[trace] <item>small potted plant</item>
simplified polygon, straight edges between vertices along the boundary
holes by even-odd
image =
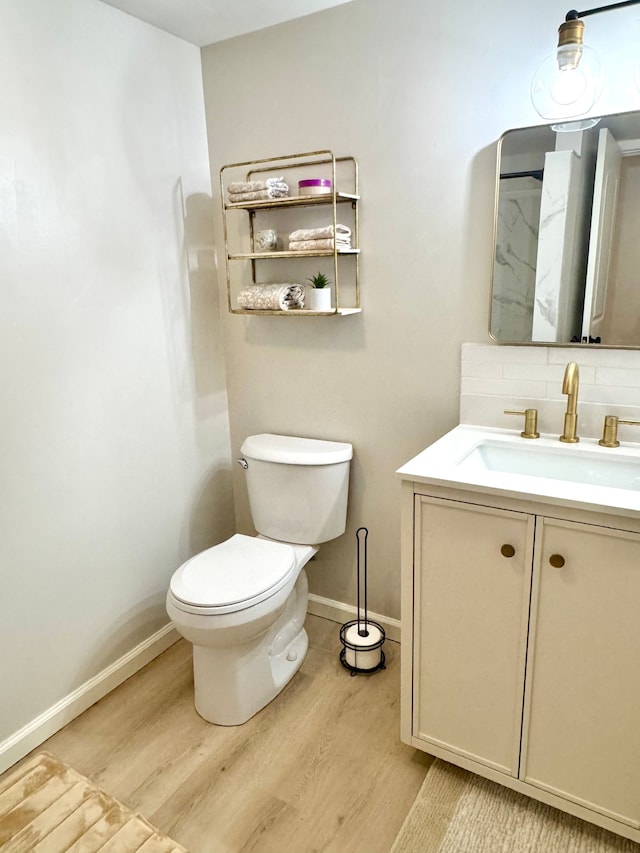
[[[318,273],[306,280],[311,284],[307,288],[305,303],[305,307],[311,310],[320,311],[331,311],[331,297],[330,282],[323,273]]]

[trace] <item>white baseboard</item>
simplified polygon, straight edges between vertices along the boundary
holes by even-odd
[[[308,613],[342,624],[357,618],[357,607],[310,593],[308,605]],[[401,641],[400,622],[401,621],[369,611],[367,616],[384,628],[386,638],[397,642]]]
[[[179,637],[173,626],[169,623],[102,671],[0,743],[0,774],[6,770],[114,689],[177,641]],[[308,613],[342,624],[357,617],[357,607],[316,595],[309,594]],[[370,611],[369,617],[383,626],[387,639],[400,642],[400,621]]]
[[[0,743],[0,773],[7,769],[87,709],[114,689],[177,641],[179,637],[173,626],[169,623],[105,669],[76,689],[22,728]]]

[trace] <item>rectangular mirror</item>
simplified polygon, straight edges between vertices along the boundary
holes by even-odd
[[[640,112],[629,112],[564,125],[561,133],[547,125],[509,130],[499,140],[494,232],[494,250],[490,321],[490,336],[499,343],[592,344],[608,347],[640,348],[640,238],[635,227],[640,218]]]

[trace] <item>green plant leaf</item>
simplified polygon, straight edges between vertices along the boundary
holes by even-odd
[[[326,275],[319,273],[307,279],[315,289],[322,289],[330,284],[330,283],[326,276]]]

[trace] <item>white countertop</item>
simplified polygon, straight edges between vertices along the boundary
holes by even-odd
[[[538,439],[523,439],[519,431],[460,424],[405,464],[396,472],[402,480],[468,490],[474,492],[525,499],[552,504],[640,518],[640,444],[623,443],[617,448],[604,448],[599,445],[597,439],[583,438],[576,444],[562,444],[556,435],[543,435]],[[486,468],[479,459],[478,448],[494,450],[507,460],[513,458],[522,471],[506,470],[502,461],[500,470]],[[608,483],[624,483],[623,487]]]

